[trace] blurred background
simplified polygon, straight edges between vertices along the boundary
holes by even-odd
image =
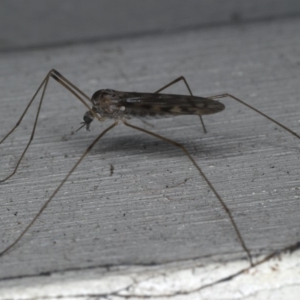
[[[0,5],[0,49],[6,51],[31,47],[52,46],[74,43],[93,42],[103,39],[107,39],[159,33],[190,29],[194,29],[205,26],[213,26],[236,22],[262,21],[272,19],[298,16],[300,12],[300,0],[294,0],[226,0],[171,0],[129,0],[125,1],[119,0],[84,0],[45,0],[41,1],[35,0],[20,1],[16,0],[1,0]]]

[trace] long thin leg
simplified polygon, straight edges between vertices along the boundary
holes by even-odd
[[[89,101],[91,99],[56,70],[52,69],[48,73],[45,78],[40,85],[27,106],[16,124],[0,142],[0,144],[4,142],[16,129],[19,126],[28,110],[31,105],[39,92],[42,88],[42,94],[40,99],[39,104],[34,123],[30,138],[14,169],[11,174],[10,174],[5,178],[0,181],[3,182],[7,180],[13,176],[16,172],[18,168],[34,137],[40,111],[43,101],[46,90],[50,77],[54,79],[68,90],[77,98],[91,111],[92,111],[90,107],[87,103],[81,96],[85,97]],[[99,120],[99,118],[95,113],[95,115]]]
[[[269,120],[285,130],[297,138],[300,139],[300,135],[299,135],[295,132],[285,126],[272,118],[263,113],[250,105],[246,103],[240,99],[230,94],[226,93],[223,94],[217,95],[216,95],[208,97],[206,98],[213,99],[218,99],[227,97],[231,98],[236,101],[240,103],[254,111],[263,116]]]
[[[246,253],[250,263],[252,267],[253,265],[252,257],[249,250],[250,249],[248,249],[244,240],[232,215],[229,209],[210,181],[184,146],[181,144],[157,134],[136,126],[130,124],[123,120],[123,123],[127,126],[143,132],[165,141],[181,149],[188,157],[195,167],[196,167],[200,174],[206,182],[215,195],[219,201],[221,205],[227,214],[234,229],[242,247]]]
[[[180,77],[172,81],[155,92],[155,93],[159,93],[163,90],[176,83],[182,80],[185,84],[191,96],[193,96],[192,92],[184,76],[180,76]],[[206,126],[205,128],[204,122],[201,115],[199,115],[200,120],[203,128],[204,133],[207,133]],[[194,104],[191,100],[191,105],[195,106],[194,105]]]
[[[49,198],[43,205],[36,215],[35,216],[14,242],[7,247],[1,252],[0,253],[0,257],[6,253],[17,244],[20,240],[32,226],[36,221],[57,193],[81,162],[99,140],[110,130],[118,124],[117,120],[115,123],[114,123],[103,131],[89,146],[82,155],[73,167],[62,181]]]

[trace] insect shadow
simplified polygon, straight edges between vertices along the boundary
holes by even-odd
[[[227,215],[235,232],[241,246],[245,252],[249,260],[250,266],[254,265],[250,251],[228,207],[205,174],[188,151],[182,144],[140,127],[133,125],[128,122],[131,118],[161,118],[178,116],[183,115],[198,115],[205,133],[206,129],[201,115],[213,114],[225,110],[225,105],[216,100],[227,97],[240,103],[261,115],[285,130],[300,140],[299,135],[282,124],[271,118],[260,111],[234,96],[228,93],[216,95],[208,97],[198,97],[193,95],[186,79],[182,76],[174,80],[153,93],[122,92],[109,89],[104,89],[96,91],[91,98],[88,96],[57,71],[52,69],[46,76],[35,93],[16,124],[4,137],[0,142],[1,145],[15,130],[19,126],[38,93],[42,90],[42,92],[30,138],[15,167],[11,173],[5,178],[0,181],[3,182],[11,178],[16,172],[20,164],[34,137],[41,108],[47,87],[50,78],[53,78],[70,92],[81,102],[86,106],[88,110],[84,115],[82,125],[77,131],[84,127],[89,130],[91,123],[95,118],[102,123],[107,119],[112,119],[113,123],[99,134],[93,142],[88,147],[48,199],[42,206],[35,216],[15,240],[0,252],[0,256],[2,256],[12,249],[22,238],[33,225],[49,204],[57,193],[84,158],[102,137],[119,123],[123,123],[126,126],[145,133],[181,149],[183,153],[187,156],[216,197]],[[188,89],[190,95],[161,94],[160,92],[179,81],[183,81]]]

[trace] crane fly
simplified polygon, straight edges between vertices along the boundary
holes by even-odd
[[[201,115],[213,114],[225,110],[225,106],[218,99],[228,97],[240,103],[266,118],[299,139],[299,135],[285,126],[256,109],[243,101],[232,95],[227,93],[208,97],[198,97],[193,95],[186,79],[182,76],[176,79],[153,93],[122,92],[110,89],[102,89],[95,92],[91,98],[82,91],[57,71],[52,69],[46,76],[35,93],[16,124],[0,142],[1,145],[19,125],[39,92],[42,92],[30,138],[13,171],[5,178],[0,181],[3,182],[12,177],[16,172],[20,164],[34,137],[41,108],[47,87],[50,78],[53,78],[75,96],[89,110],[84,114],[82,126],[78,130],[84,127],[89,131],[92,120],[96,119],[101,122],[111,118],[114,122],[99,134],[95,140],[91,143],[65,177],[47,200],[42,206],[35,216],[14,241],[3,249],[1,249],[0,256],[2,256],[13,248],[33,225],[77,167],[98,141],[109,131],[119,123],[122,123],[127,126],[162,140],[182,150],[189,159],[216,197],[227,215],[235,232],[241,246],[247,255],[250,265],[253,266],[253,260],[249,249],[228,207],[205,174],[188,151],[182,144],[140,127],[133,125],[128,122],[131,118],[157,118],[172,117],[182,115],[198,115],[205,133],[206,129]],[[179,81],[183,81],[189,91],[189,95],[160,94],[163,90]]]

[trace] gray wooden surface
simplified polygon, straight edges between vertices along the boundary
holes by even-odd
[[[41,217],[16,248],[0,259],[0,279],[107,266],[159,264],[176,261],[199,259],[206,263],[219,260],[246,258],[226,215],[204,181],[181,151],[149,136],[120,125],[108,134],[99,142],[61,190]],[[185,75],[195,95],[207,96],[227,92],[237,96],[299,133],[300,129],[300,53],[299,18],[280,21],[189,31],[171,35],[164,35],[86,45],[45,50],[2,54],[0,58],[1,123],[0,136],[4,136],[15,123],[45,75],[51,68],[55,68],[89,95],[99,88],[113,88],[119,90],[152,92],[181,75]],[[299,241],[299,202],[300,196],[299,141],[260,116],[231,100],[224,100],[226,111],[204,118],[209,133],[204,136],[197,117],[183,117],[150,121],[154,129],[138,121],[133,122],[184,144],[205,172],[229,207],[252,254],[264,254]],[[26,226],[90,143],[110,122],[103,124],[92,123],[90,132],[83,131],[72,134],[78,127],[86,110],[73,96],[52,80],[47,91],[34,141],[17,174],[1,186],[0,193],[1,204],[0,223],[1,249],[13,241],[21,230]],[[1,179],[10,172],[29,138],[37,102],[16,133],[1,148]],[[185,85],[179,84],[167,90],[171,93],[186,93]],[[114,165],[114,173],[110,177],[110,164]]]

